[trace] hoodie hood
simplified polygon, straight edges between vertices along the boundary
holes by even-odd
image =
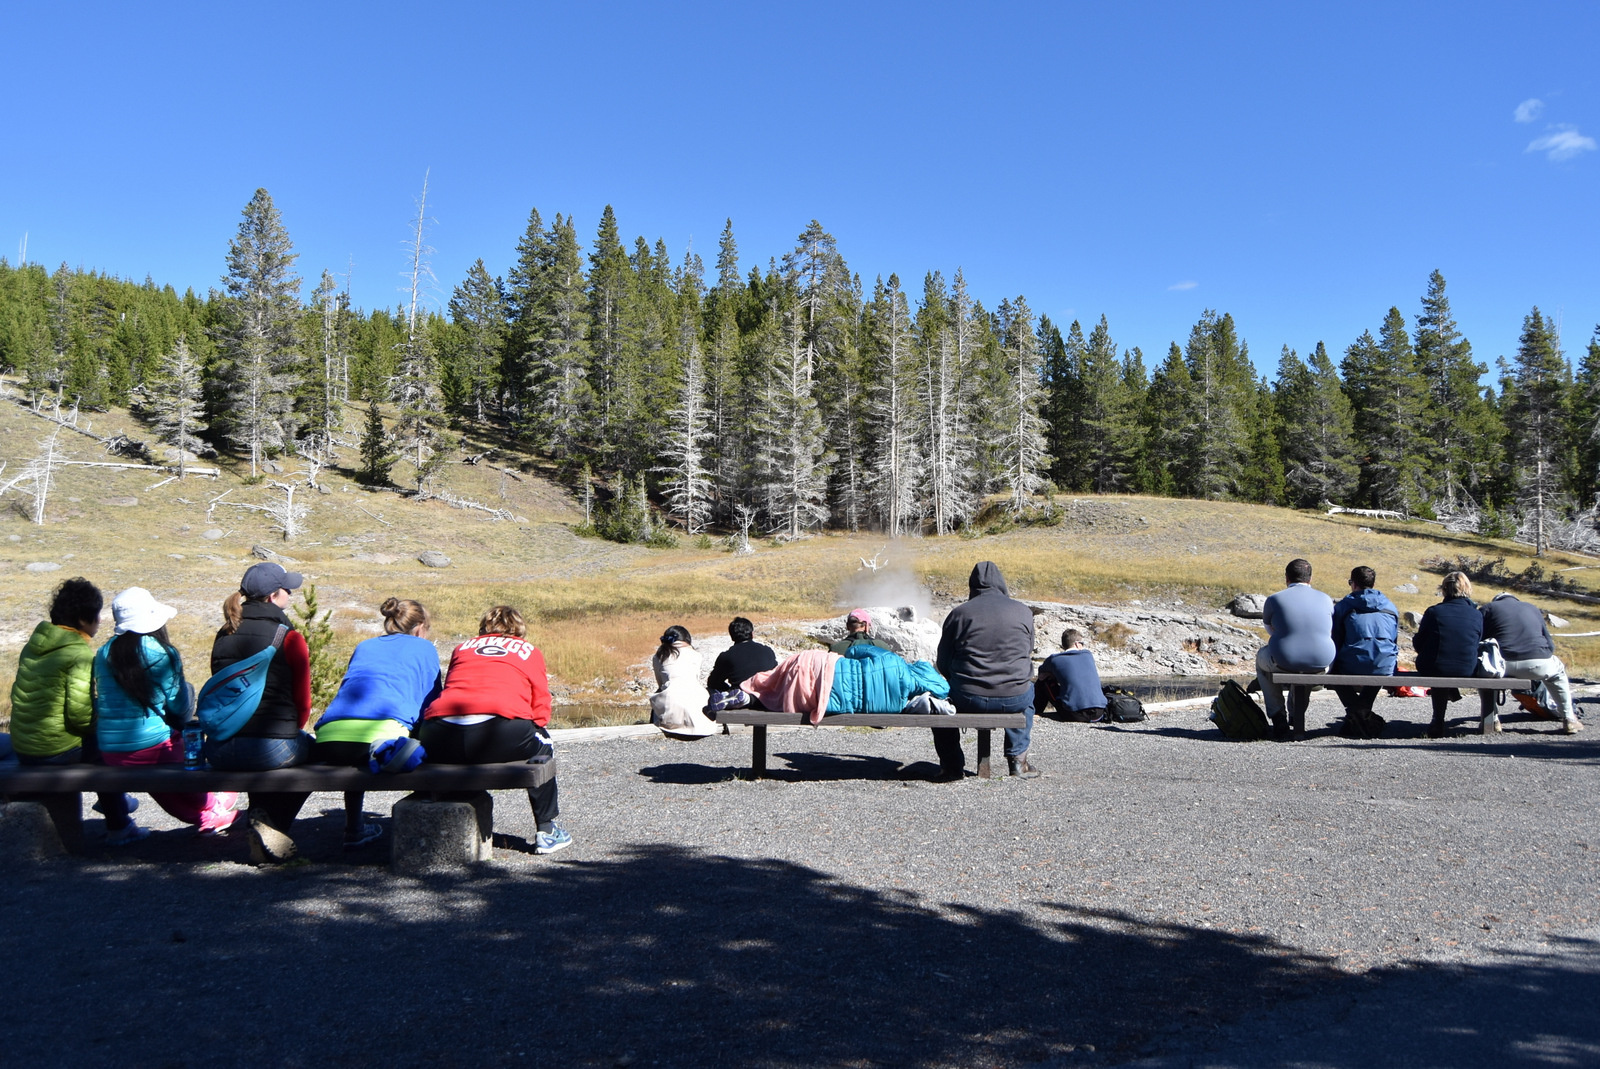
[[[84,634],[72,628],[54,624],[48,621],[40,621],[28,641],[27,648],[33,655],[43,655],[79,643],[88,645],[88,640]]]
[[[1398,615],[1396,608],[1389,599],[1375,588],[1369,587],[1352,593],[1351,598],[1367,611],[1378,611]]]
[[[1008,588],[999,567],[991,561],[982,561],[975,565],[969,577],[969,599],[990,592],[997,592],[1003,596],[1009,596]]]

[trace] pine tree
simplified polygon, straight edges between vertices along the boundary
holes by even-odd
[[[1427,397],[1422,433],[1429,443],[1428,460],[1440,505],[1448,512],[1455,511],[1462,497],[1481,496],[1499,459],[1500,431],[1478,385],[1488,367],[1473,360],[1470,342],[1461,335],[1452,314],[1442,274],[1436,269],[1430,276],[1421,311],[1416,320],[1415,367],[1426,384]]]
[[[187,455],[198,451],[201,445],[198,435],[207,428],[203,420],[201,367],[191,351],[185,335],[180,335],[161,363],[161,377],[154,382],[152,412],[158,432],[177,451],[179,479],[185,478]]]
[[[1352,410],[1324,344],[1318,341],[1309,368],[1288,345],[1283,346],[1274,391],[1274,403],[1279,431],[1279,445],[1289,503],[1303,508],[1344,501],[1357,484],[1358,466],[1353,457]]]
[[[301,418],[308,432],[302,442],[302,451],[316,457],[321,463],[331,463],[335,457],[338,437],[343,425],[340,370],[347,357],[345,352],[348,314],[347,296],[339,292],[331,272],[324,270],[317,288],[313,293],[307,329],[309,348],[315,355],[308,358],[301,393]]]
[[[667,463],[653,470],[664,474],[668,512],[684,521],[686,533],[692,536],[703,530],[709,520],[713,489],[711,473],[705,466],[705,447],[711,435],[706,407],[704,378],[698,340],[691,339],[676,404],[670,411],[663,456]]]
[[[545,230],[541,214],[536,207],[531,209],[528,222],[515,250],[515,260],[506,277],[505,295],[508,324],[500,371],[501,402],[521,428],[526,426],[526,417],[536,414],[539,409],[526,392],[533,374],[532,348],[541,332],[539,322],[552,254],[551,239]]]
[[[1110,335],[1106,317],[1102,315],[1084,347],[1082,364],[1083,438],[1074,445],[1082,456],[1089,489],[1099,493],[1125,491],[1131,487],[1138,439],[1136,416],[1138,399],[1130,393],[1124,378],[1124,365],[1118,360],[1116,346]]]
[[[1589,341],[1575,384],[1571,406],[1572,414],[1572,440],[1575,446],[1575,467],[1573,473],[1573,491],[1579,503],[1590,509],[1600,504],[1600,437],[1600,326],[1597,326]]]
[[[426,174],[409,242],[409,286],[404,338],[401,343],[393,396],[399,411],[396,430],[413,464],[416,489],[423,492],[443,460],[439,423],[442,413],[435,347],[422,304],[425,286],[434,278],[429,260],[432,250],[425,244],[427,180]]]
[[[390,471],[397,459],[391,450],[390,436],[386,430],[379,403],[375,396],[368,396],[363,435],[360,444],[360,453],[362,465],[361,480],[369,485],[379,486],[388,484]]]
[[[1354,411],[1354,438],[1362,446],[1360,494],[1370,506],[1412,513],[1427,510],[1430,495],[1425,442],[1420,427],[1426,403],[1423,380],[1416,374],[1414,356],[1403,317],[1397,308],[1390,308],[1377,340],[1367,331],[1347,350],[1343,368],[1344,385]]]
[[[1285,476],[1280,447],[1281,429],[1270,386],[1264,376],[1257,384],[1254,409],[1249,420],[1251,431],[1248,459],[1240,483],[1240,494],[1247,500],[1267,504],[1284,504],[1287,493]]]
[[[1140,415],[1143,444],[1140,466],[1146,480],[1139,488],[1146,493],[1172,495],[1179,493],[1179,477],[1192,443],[1200,436],[1192,421],[1191,396],[1193,386],[1182,349],[1174,341],[1162,366],[1153,374]]]
[[[1253,428],[1250,421],[1254,411],[1255,376],[1246,351],[1240,344],[1231,315],[1206,310],[1193,329],[1184,353],[1189,379],[1188,401],[1181,414],[1173,412],[1185,430],[1186,452],[1178,468],[1177,492],[1195,497],[1218,498],[1238,493],[1245,474]]]
[[[609,458],[617,449],[619,409],[619,380],[627,374],[624,365],[624,320],[633,272],[626,253],[621,244],[616,218],[611,206],[607,205],[603,212],[590,258],[587,313],[591,387],[595,397],[597,424],[595,430],[598,453]]]
[[[1024,297],[1019,296],[1014,303],[1003,301],[999,314],[1005,358],[1006,392],[1002,402],[1005,427],[1004,447],[1006,461],[1005,482],[1012,514],[1019,514],[1026,509],[1033,494],[1045,481],[1041,473],[1050,463],[1044,436],[1044,423],[1039,414],[1041,395],[1041,369],[1032,313]]]
[[[952,309],[941,272],[931,272],[925,277],[923,298],[916,317],[917,349],[917,400],[922,425],[919,446],[925,462],[921,498],[936,535],[950,534],[972,511],[974,496],[971,491],[972,443],[965,423],[967,383],[961,377],[950,316]]]
[[[760,480],[770,526],[794,538],[824,521],[829,514],[826,499],[828,467],[833,457],[825,452],[825,439],[803,343],[802,331],[790,320],[773,336],[777,344],[770,357],[771,374],[766,379],[764,412],[758,429]]]
[[[1535,306],[1524,321],[1515,363],[1509,370],[1513,388],[1507,412],[1508,459],[1525,520],[1531,525],[1537,555],[1544,555],[1549,535],[1565,504],[1565,447],[1571,374],[1550,325]]]
[[[921,458],[918,451],[914,369],[915,339],[907,300],[897,275],[891,274],[887,284],[878,280],[869,312],[872,322],[874,356],[870,416],[877,433],[871,475],[874,505],[884,530],[893,538],[915,528],[917,518],[915,491],[920,478]]]
[[[453,362],[452,375],[465,407],[472,411],[480,425],[486,418],[486,406],[499,392],[498,376],[502,365],[507,325],[506,303],[501,281],[491,276],[480,257],[469,270],[464,281],[455,288],[447,307],[452,320],[461,332],[461,346]]]
[[[254,476],[266,451],[281,447],[294,436],[290,418],[295,382],[293,371],[298,359],[296,329],[300,280],[292,271],[296,255],[269,192],[259,188],[243,211],[237,234],[230,242],[224,283],[228,299],[218,333],[228,405],[221,421],[231,438],[249,451]]]

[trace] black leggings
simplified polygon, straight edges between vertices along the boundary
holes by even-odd
[[[310,763],[354,767],[367,770],[372,746],[366,743],[339,741],[320,741],[313,744]],[[347,832],[355,833],[361,830],[365,791],[344,791]]]
[[[541,749],[540,742],[549,735],[530,719],[497,717],[467,726],[437,718],[425,720],[417,734],[430,764],[486,764],[529,760]],[[559,813],[557,780],[553,777],[538,787],[528,788],[527,793],[538,830],[548,832]]]

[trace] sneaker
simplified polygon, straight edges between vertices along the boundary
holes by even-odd
[[[1481,727],[1481,733],[1486,735],[1496,733],[1500,733],[1502,729],[1498,713],[1492,712],[1482,718]]]
[[[376,823],[364,823],[356,832],[346,830],[342,847],[347,850],[359,848],[375,841],[382,837],[383,829],[381,825]]]
[[[1581,732],[1584,728],[1583,722],[1575,717],[1564,719],[1562,729],[1565,734],[1572,735]]]
[[[1028,779],[1037,778],[1043,774],[1042,769],[1030,763],[1027,751],[1014,757],[1008,755],[1007,762],[1009,774],[1014,777]]]
[[[543,855],[556,853],[572,845],[573,840],[570,834],[561,827],[553,825],[548,831],[538,831],[535,838],[534,853]]]
[[[127,811],[130,816],[138,810],[140,803],[138,798],[130,794],[124,794]],[[104,810],[101,803],[97,800],[90,808],[95,812],[104,814]]]
[[[959,782],[965,778],[964,768],[942,768],[931,777],[931,782],[942,783]]]
[[[250,819],[249,824],[249,833],[250,855],[253,863],[259,865],[284,863],[294,858],[297,851],[292,839],[260,819]]]
[[[749,703],[749,694],[741,689],[726,691],[712,692],[706,709],[716,712],[732,709],[738,709],[747,707]]]
[[[211,804],[201,813],[201,822],[195,831],[198,835],[204,837],[214,837],[227,831],[239,816],[239,807],[240,794],[235,792],[214,792],[210,794]]]
[[[130,820],[126,826],[120,829],[108,832],[106,836],[106,845],[115,847],[133,843],[148,837],[151,833],[150,828],[142,827]]]

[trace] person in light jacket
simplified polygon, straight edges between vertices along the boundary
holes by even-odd
[[[700,653],[693,647],[690,633],[685,627],[674,625],[666,630],[650,662],[659,688],[650,698],[652,722],[673,737],[699,738],[718,732],[718,725],[703,713],[710,698],[707,689],[700,681],[702,661]]]

